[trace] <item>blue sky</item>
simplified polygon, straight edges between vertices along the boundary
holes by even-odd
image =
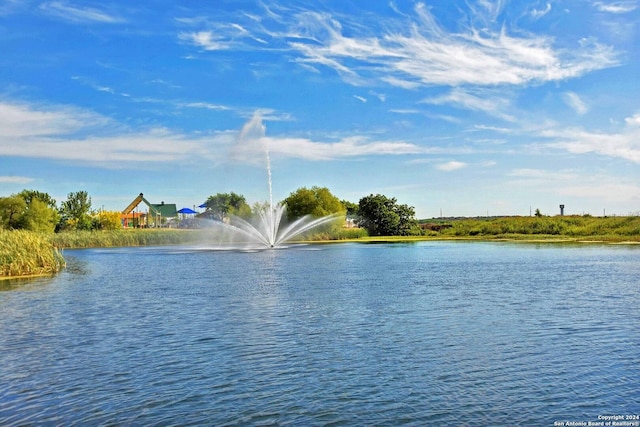
[[[153,203],[164,201],[188,208],[204,202],[209,195],[232,191],[244,195],[250,204],[269,199],[264,149],[269,149],[272,164],[274,200],[281,200],[301,186],[327,186],[337,197],[357,203],[365,195],[380,193],[415,207],[418,218],[444,216],[529,215],[531,210],[556,215],[562,202],[568,214],[619,215],[640,212],[640,0],[451,1],[248,1],[244,0],[128,2],[0,0],[0,197],[28,188],[47,192],[60,202],[72,191],[87,190],[96,209],[121,210],[141,191]]]

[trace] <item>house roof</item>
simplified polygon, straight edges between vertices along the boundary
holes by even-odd
[[[160,204],[151,204],[151,205],[155,210],[159,212],[162,217],[176,217],[177,215],[177,211],[176,204],[168,204],[162,203]]]

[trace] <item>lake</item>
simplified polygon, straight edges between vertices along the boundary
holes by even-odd
[[[68,267],[54,278],[0,282],[0,426],[43,425],[335,425],[531,425],[550,426],[603,421],[613,415],[634,426],[640,409],[640,247],[627,245],[490,242],[421,242],[417,243],[292,245],[288,248],[255,252],[208,250],[195,247],[162,247],[65,250]]]

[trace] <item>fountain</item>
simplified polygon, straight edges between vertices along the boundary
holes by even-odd
[[[252,220],[247,220],[234,215],[229,215],[228,222],[220,221],[210,221],[212,227],[223,230],[222,240],[228,239],[232,243],[241,243],[243,248],[275,248],[313,229],[339,218],[338,214],[315,218],[309,215],[300,218],[289,224],[283,223],[286,213],[286,205],[279,203],[274,205],[273,200],[271,164],[269,151],[267,147],[263,146],[266,159],[266,167],[268,178],[269,201],[255,211]],[[247,139],[250,141],[249,148],[254,143],[263,140],[265,130],[258,113],[243,127],[239,137],[240,142]]]

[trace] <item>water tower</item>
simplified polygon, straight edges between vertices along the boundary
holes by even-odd
[[[563,204],[561,204],[559,205],[560,209],[560,215],[563,216],[564,214],[564,209],[565,205]]]

